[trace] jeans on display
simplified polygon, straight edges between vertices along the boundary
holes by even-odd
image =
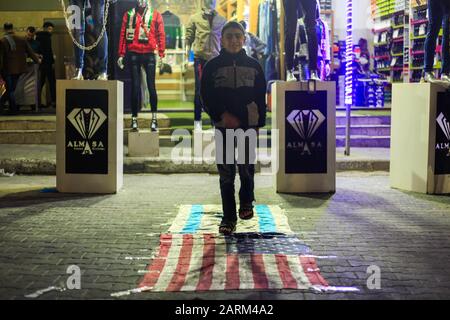
[[[104,18],[105,2],[107,0],[96,0],[94,1],[90,1],[91,5],[91,10],[93,29],[93,36],[96,40],[100,35],[102,31]],[[70,5],[77,5],[81,10],[81,20],[80,29],[76,29],[73,31],[74,37],[81,45],[85,45],[86,19],[84,10],[87,4],[87,0],[69,0]],[[99,72],[102,73],[107,72],[108,46],[107,32],[105,32],[103,37],[98,44],[97,49],[97,56],[99,60]],[[76,68],[84,69],[84,54],[86,53],[75,45],[74,44],[75,56],[75,64]]]
[[[307,35],[309,59],[309,67],[310,71],[317,70],[318,42],[316,31],[316,7],[317,3],[316,0],[283,0],[285,11],[285,55],[287,71],[294,69],[295,39],[297,22],[298,18],[304,16],[305,26]]]
[[[17,112],[19,111],[15,100],[15,92],[18,82],[20,75],[21,74],[16,74],[18,75],[6,75],[5,77],[6,91],[5,95],[7,95],[9,104],[9,110],[12,112]]]
[[[52,103],[56,103],[56,82],[55,71],[53,67],[53,65],[46,64],[43,64],[39,65],[39,81],[40,83],[38,100],[40,105],[40,100],[42,89],[48,79],[49,86]]]
[[[240,178],[241,185],[239,193],[240,205],[251,205],[255,201],[254,190],[254,184],[255,166],[250,158],[253,158],[256,153],[256,150],[249,150],[249,144],[246,140],[245,153],[245,164],[228,163],[227,164],[226,135],[226,130],[221,128],[216,128],[216,145],[216,150],[222,149],[223,151],[221,159],[219,159],[220,155],[216,151],[217,159],[217,165],[220,178],[220,187],[222,202],[222,207],[224,215],[224,220],[229,221],[237,221],[237,214],[235,195],[235,186],[236,166],[237,166]],[[220,139],[217,139],[219,133],[223,136],[222,145],[219,143]],[[236,138],[234,144],[236,147]]]
[[[200,93],[201,81],[202,71],[207,61],[203,59],[197,58],[194,59],[195,82],[195,87],[194,108],[194,120],[196,121],[200,121],[203,108]]]
[[[128,57],[131,69],[132,83],[132,95],[131,100],[132,116],[136,118],[140,109],[141,95],[141,67],[143,67],[146,73],[146,78],[147,86],[150,98],[151,112],[157,112],[157,105],[158,99],[157,95],[155,82],[156,62],[156,58],[154,53],[141,54],[129,52]]]
[[[450,38],[450,28],[449,24],[450,12],[450,4],[445,0],[428,0],[428,8],[429,22],[425,44],[425,63],[424,72],[433,72],[434,60],[437,40],[441,26],[443,27],[443,36],[442,59],[443,59],[442,66],[442,73],[450,73],[450,48],[449,44]]]

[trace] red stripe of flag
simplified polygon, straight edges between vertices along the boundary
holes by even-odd
[[[228,254],[227,257],[226,278],[225,290],[238,290],[240,286],[239,271],[239,262],[238,255],[236,254]]]
[[[306,257],[300,256],[299,258],[305,274],[312,285],[317,285],[328,286],[327,282],[322,276],[318,270],[318,267],[315,259],[310,257]]]
[[[263,257],[263,255],[259,254],[252,254],[251,257],[251,264],[254,283],[254,288],[257,289],[267,289],[269,286],[268,279],[265,271],[265,267]]]
[[[298,288],[297,283],[295,279],[292,275],[292,273],[289,266],[287,258],[285,255],[275,255],[277,265],[281,280],[282,280],[284,289],[294,289]]]
[[[185,282],[186,276],[189,269],[193,246],[193,234],[184,234],[183,237],[183,242],[179,257],[177,266],[173,276],[166,290],[167,291],[172,292],[176,291],[180,291],[183,286]]]
[[[213,275],[213,271],[215,260],[215,243],[213,235],[204,234],[204,240],[203,257],[202,266],[200,271],[200,275],[199,282],[196,289],[198,291],[205,291],[210,289],[212,283]]]
[[[160,244],[159,253],[157,257],[152,261],[151,265],[148,266],[147,271],[148,271],[138,286],[139,288],[144,287],[153,287],[156,283],[164,267],[172,242],[172,237],[169,233],[168,235],[162,235],[160,238]]]

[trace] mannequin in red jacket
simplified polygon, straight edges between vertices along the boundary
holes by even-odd
[[[149,0],[138,0],[138,6],[124,13],[122,24],[120,37],[118,66],[122,69],[124,69],[124,60],[131,69],[132,81],[132,96],[131,100],[132,114],[132,131],[138,131],[138,123],[137,118],[140,104],[141,88],[141,67],[145,68],[147,85],[150,97],[150,102],[152,113],[151,131],[157,131],[157,106],[158,100],[155,83],[156,61],[156,56],[154,52],[156,49],[161,60],[165,54],[165,36],[163,20],[161,14],[155,9],[151,5]]]

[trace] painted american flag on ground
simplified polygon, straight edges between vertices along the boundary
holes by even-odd
[[[289,289],[304,290],[308,289],[325,290],[330,286],[321,275],[315,259],[311,254],[309,247],[294,235],[289,227],[286,215],[278,206],[259,206],[255,207],[256,215],[251,221],[239,221],[237,230],[242,231],[225,237],[216,233],[220,219],[220,206],[198,206],[181,206],[179,213],[168,233],[160,236],[160,244],[157,255],[148,266],[145,275],[139,283],[139,288],[143,288],[147,291],[161,292],[231,290],[270,290]]]

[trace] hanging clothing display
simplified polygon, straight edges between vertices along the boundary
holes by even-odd
[[[329,67],[331,59],[330,34],[328,24],[323,20],[319,18],[317,21],[316,28],[318,43],[318,62],[317,67],[321,80],[325,80],[329,75]]]
[[[262,0],[259,5],[258,12],[259,19],[258,20],[258,36],[262,42],[266,44],[264,52],[265,60],[263,63],[265,75],[267,81],[279,79],[279,69],[278,24],[278,15],[276,1],[274,0]]]
[[[163,19],[164,24],[164,28],[166,37],[166,49],[182,49],[182,35],[180,18],[168,10],[161,14]]]

